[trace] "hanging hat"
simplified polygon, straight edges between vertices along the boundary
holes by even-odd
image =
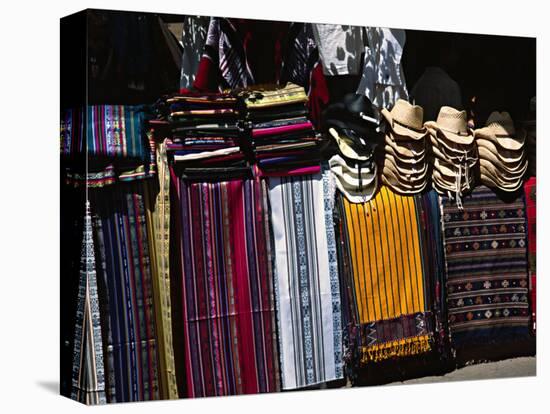
[[[429,121],[424,124],[426,128],[428,128],[438,140],[444,141],[448,141],[453,144],[461,145],[470,145],[473,143],[474,137],[472,130],[467,125],[467,115],[465,110],[460,111],[454,108],[447,106],[442,106],[440,110],[436,121]]]
[[[353,168],[346,164],[345,160],[338,155],[329,158],[329,166],[337,187],[351,203],[360,203],[368,201],[373,197],[376,192],[378,185],[378,181],[376,165],[374,163],[372,168]]]
[[[521,164],[519,168],[511,172],[504,169],[500,165],[498,166],[494,164],[488,160],[484,159],[480,159],[480,166],[489,171],[497,178],[501,181],[505,183],[511,181],[515,181],[523,177],[527,169],[528,164],[526,160]]]
[[[451,155],[442,148],[434,145],[431,149],[434,157],[453,165],[461,165],[464,167],[473,168],[478,162],[478,157],[475,151],[456,153]]]
[[[426,157],[424,152],[419,156],[403,156],[399,151],[389,144],[386,144],[384,148],[384,152],[391,155],[395,158],[404,163],[409,164],[413,164],[426,163]]]
[[[475,150],[475,146],[473,142],[469,145],[458,145],[448,141],[444,140],[438,140],[435,136],[430,133],[430,140],[432,151],[436,148],[439,154],[442,154],[443,158],[449,159],[454,161],[465,160],[477,160],[477,155]]]
[[[374,113],[372,102],[366,96],[354,93],[348,93],[340,100],[329,105],[323,113],[324,127],[327,130],[332,127],[339,130],[344,129],[351,129],[368,141],[376,142],[379,138],[380,134],[378,127],[379,123]]]
[[[382,171],[381,181],[385,185],[389,187],[397,193],[406,195],[409,194],[416,194],[422,192],[427,186],[428,180],[423,180],[420,182],[411,184],[411,181],[403,181],[394,171],[389,168],[385,166]]]
[[[413,105],[402,99],[398,99],[390,112],[384,108],[380,111],[397,140],[405,138],[416,140],[421,140],[426,136],[427,132],[423,125],[423,108],[417,105]]]
[[[517,135],[512,118],[508,112],[497,112],[495,111],[490,114],[485,127],[475,130],[475,137],[490,140],[502,148],[510,150],[519,150],[523,148],[525,141],[526,131],[524,130]]]
[[[485,147],[488,151],[496,155],[496,157],[504,163],[512,163],[517,162],[522,160],[524,156],[524,152],[521,150],[510,150],[501,148],[496,146],[494,142],[486,139],[480,138],[476,136],[476,144],[478,148],[478,152],[481,147]]]
[[[442,174],[439,170],[434,168],[432,172],[432,183],[434,188],[441,194],[445,194],[448,192],[456,193],[457,187],[457,182],[455,177],[451,178]],[[474,180],[472,175],[465,177],[464,181],[460,183],[459,195],[462,196],[462,193],[469,189],[473,188]]]
[[[345,157],[356,160],[365,161],[372,159],[374,154],[374,147],[365,142],[361,142],[361,138],[355,135],[353,130],[337,130],[331,127],[329,130],[330,135],[333,137],[338,146],[339,150]]]
[[[497,175],[494,169],[488,168],[484,165],[480,165],[480,178],[482,183],[490,187],[497,188],[503,191],[512,192],[517,190],[522,187],[523,181],[521,177],[517,179],[508,181],[504,181],[499,177]]]
[[[387,152],[384,161],[383,166],[387,167],[392,170],[398,176],[402,178],[407,181],[423,181],[426,177],[428,168],[428,164],[426,162],[422,162],[414,164],[407,164],[397,159]]]
[[[394,149],[397,153],[403,157],[407,157],[411,158],[416,157],[420,158],[424,156],[425,152],[425,146],[424,141],[397,141],[391,131],[385,135],[385,142]]]
[[[478,148],[480,159],[481,160],[489,162],[493,164],[503,171],[512,174],[517,173],[520,171],[524,171],[527,167],[527,158],[525,157],[513,162],[508,162],[504,161],[498,157],[498,153],[496,154],[488,149],[484,146],[479,146]]]

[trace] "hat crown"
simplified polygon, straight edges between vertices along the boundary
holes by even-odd
[[[499,112],[495,111],[490,114],[486,122],[486,127],[499,132],[500,133],[506,133],[512,137],[516,133],[513,120],[508,112]]]
[[[443,106],[440,110],[436,122],[440,128],[456,133],[460,134],[468,132],[466,111],[460,111],[454,108],[447,106]]]
[[[407,101],[399,98],[390,112],[393,119],[399,123],[407,127],[417,130],[423,130],[423,110],[421,106],[411,104]]]

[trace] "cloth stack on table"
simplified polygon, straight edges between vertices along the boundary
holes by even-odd
[[[312,124],[308,118],[307,103],[307,97],[303,88],[289,82],[284,88],[265,87],[265,88],[256,87],[241,93],[247,110],[246,119],[251,132],[251,143],[252,157],[261,171],[267,175],[274,171],[285,171],[291,175],[297,175],[319,171],[320,155],[319,148],[321,139],[315,134]]]
[[[171,142],[167,144],[167,151],[172,160],[182,168],[185,176],[198,178],[210,174],[238,171],[246,166],[245,156],[240,145],[241,130],[238,125],[239,115],[238,100],[233,96],[226,94],[210,94],[206,95],[176,95],[169,97],[159,104],[159,112],[163,113],[170,126],[171,134]]]

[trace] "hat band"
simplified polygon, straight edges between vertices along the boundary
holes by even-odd
[[[422,133],[425,132],[421,129],[418,129],[405,124],[399,121],[394,118],[393,120],[392,120],[394,124],[398,124],[400,126],[418,133]]]
[[[462,136],[469,136],[469,135],[468,131],[457,131],[441,127],[440,125],[439,128],[440,129],[447,132],[457,135]]]

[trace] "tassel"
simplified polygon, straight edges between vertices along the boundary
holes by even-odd
[[[415,355],[430,351],[432,347],[429,335],[424,335],[422,336],[415,337],[374,345],[369,347],[365,346],[360,347],[360,352],[361,356],[360,360],[363,365],[369,362],[377,362],[395,357],[403,357]]]

